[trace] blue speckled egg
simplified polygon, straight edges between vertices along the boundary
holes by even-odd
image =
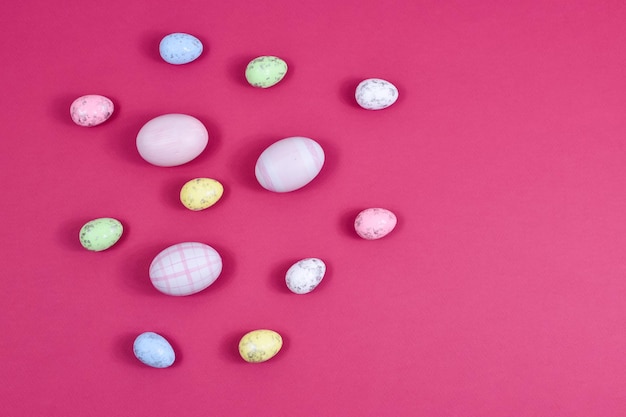
[[[161,57],[168,63],[176,65],[187,64],[197,59],[203,51],[203,45],[200,40],[190,34],[182,33],[173,33],[164,37],[160,42],[159,49]]]
[[[146,332],[139,335],[134,341],[133,350],[135,355],[142,363],[155,368],[165,368],[170,366],[174,363],[175,357],[175,353],[169,342],[162,336],[153,332]]]

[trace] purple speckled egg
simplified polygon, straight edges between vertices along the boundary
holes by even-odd
[[[369,208],[360,212],[357,216],[354,224],[355,230],[360,237],[367,240],[372,240],[379,239],[389,234],[395,227],[397,223],[397,216],[392,212],[383,208]]]
[[[325,160],[325,155],[321,146],[312,139],[304,137],[290,137],[275,142],[263,151],[257,161],[255,168],[255,175],[261,186],[267,190],[280,193],[293,191],[303,187],[314,179],[320,172]]]
[[[148,121],[139,131],[136,140],[136,145],[139,153],[144,160],[156,166],[169,167],[181,165],[191,161],[200,155],[208,145],[208,132],[204,125],[197,119],[191,116],[183,114],[165,114]]]
[[[114,106],[112,101],[106,97],[99,95],[85,95],[74,100],[70,107],[70,114],[72,119],[78,126],[91,127],[101,124],[110,118],[114,110]]]

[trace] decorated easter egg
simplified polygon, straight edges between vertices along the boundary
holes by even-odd
[[[144,160],[156,166],[168,167],[181,165],[191,161],[201,154],[208,144],[208,132],[204,125],[197,119],[191,116],[183,114],[165,114],[148,121],[139,131],[136,140],[136,145],[139,153]]]
[[[203,45],[201,41],[192,35],[185,33],[171,33],[163,38],[159,45],[159,52],[163,60],[171,64],[178,65],[190,63],[198,58],[203,51]]]
[[[114,104],[109,98],[99,95],[85,95],[74,100],[70,107],[70,115],[72,119],[78,126],[91,127],[101,124],[110,118],[114,110]]]
[[[286,62],[278,57],[272,56],[259,56],[248,63],[245,73],[245,76],[249,84],[255,87],[266,88],[273,86],[280,82],[284,77],[288,69]]]
[[[133,352],[137,359],[148,366],[156,368],[166,368],[172,365],[175,360],[175,354],[174,350],[170,344],[165,338],[158,334],[153,332],[146,332],[139,335],[135,340],[133,346]]]
[[[262,329],[249,332],[242,337],[239,343],[239,352],[241,356],[246,362],[255,363],[263,362],[268,360],[275,356],[280,350],[282,348],[283,342],[281,335],[272,330]]]
[[[82,246],[86,249],[93,251],[102,251],[107,249],[114,245],[121,238],[123,231],[123,226],[118,220],[111,218],[98,218],[88,222],[80,229],[79,238]]]
[[[398,98],[398,89],[391,83],[385,80],[376,78],[371,78],[362,81],[356,88],[355,97],[357,102],[362,108],[370,110],[378,110],[386,108],[395,103]]]
[[[389,234],[395,227],[397,223],[397,219],[394,213],[384,208],[369,208],[360,212],[355,219],[354,227],[358,235],[364,239],[369,240],[373,240],[381,238]]]
[[[185,296],[200,292],[215,282],[222,270],[222,260],[218,252],[210,246],[202,243],[194,242],[185,242],[170,246],[159,253],[152,262],[149,269],[150,280],[157,290],[165,294],[175,296]]]
[[[255,171],[256,178],[262,187],[270,191],[279,192],[289,192],[303,187],[314,179],[320,172],[325,160],[325,155],[321,146],[312,139],[304,137],[290,137],[277,141],[264,150],[256,162]]]
[[[297,294],[305,294],[314,290],[321,283],[326,271],[326,265],[321,259],[315,258],[307,258],[299,261],[290,267],[286,274],[286,284],[290,291]]]
[[[195,178],[184,184],[180,192],[180,199],[184,206],[190,210],[195,211],[203,210],[213,205],[222,197],[224,189],[221,183],[213,179],[207,178]]]

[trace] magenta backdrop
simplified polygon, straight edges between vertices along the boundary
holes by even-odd
[[[4,192],[1,216],[3,220],[0,362],[2,415],[10,416],[297,416],[428,417],[483,416],[617,417],[626,415],[626,76],[626,4],[622,1],[448,1],[408,0],[128,1],[74,2],[28,0],[0,5],[2,68],[0,147]],[[222,254],[225,269],[214,285],[193,296],[178,298],[160,294],[147,278],[150,261],[166,246],[185,241],[207,242]],[[140,158],[134,143],[137,132],[150,118],[167,113],[187,113],[203,121],[211,136],[206,151],[190,164],[171,168],[153,167]],[[270,143],[288,136],[307,136],[321,143],[328,159],[320,175],[304,189],[277,195],[261,188],[254,176],[255,159]],[[152,330],[168,338],[179,356],[173,368],[152,370],[136,360],[131,349],[135,336]],[[245,364],[236,347],[244,332],[268,327],[281,333],[286,343],[276,358],[261,364]],[[79,245],[78,231],[87,220],[111,216],[125,224],[123,240],[106,252],[88,252]],[[200,175],[218,179],[226,186],[223,200],[204,212],[190,212],[177,200],[181,184]],[[328,265],[327,277],[313,293],[299,296],[287,291],[283,277],[290,264],[304,257],[321,257]],[[101,94],[113,99],[117,111],[108,122],[92,129],[75,126],[68,115],[71,102],[83,94]],[[165,34],[181,31],[195,34],[205,45],[204,55],[187,66],[174,66],[160,60],[157,44]],[[358,81],[372,77],[385,78],[399,87],[401,97],[391,108],[377,112],[360,109],[352,98]],[[351,227],[357,212],[368,207],[384,207],[398,214],[398,228],[384,239],[369,242],[358,238]],[[279,85],[266,90],[249,87],[243,75],[246,63],[258,55],[277,55],[289,63],[289,73]]]

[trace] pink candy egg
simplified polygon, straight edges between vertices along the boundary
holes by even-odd
[[[358,235],[364,239],[369,240],[379,239],[387,235],[395,228],[397,221],[395,214],[388,210],[383,208],[369,208],[360,212],[355,219],[354,227]]]
[[[168,167],[181,165],[191,161],[201,154],[208,144],[208,132],[204,125],[197,119],[191,116],[183,114],[165,114],[148,121],[140,130],[136,139],[136,145],[139,153],[144,160],[156,166]]]
[[[185,296],[200,292],[215,282],[222,270],[222,260],[218,252],[210,246],[202,243],[194,242],[185,242],[170,246],[159,253],[154,259],[149,268],[150,281],[157,290],[165,294],[175,296]]]
[[[87,127],[92,127],[100,124],[108,120],[113,113],[114,109],[114,106],[112,101],[106,97],[99,95],[86,95],[78,98],[70,105],[70,114],[72,119],[77,125]]]
[[[324,151],[318,143],[311,139],[304,137],[290,137],[277,141],[264,150],[256,162],[255,171],[256,178],[262,187],[270,191],[279,192],[289,192],[303,187],[315,178],[320,172],[325,160]]]

